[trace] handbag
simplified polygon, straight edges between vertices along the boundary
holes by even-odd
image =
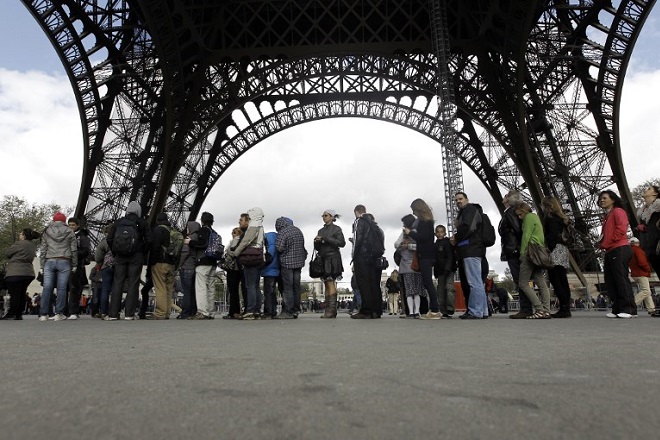
[[[323,277],[325,271],[324,268],[324,263],[322,258],[320,254],[318,254],[316,250],[314,250],[312,256],[309,266],[309,274],[311,278],[319,278]]]
[[[416,272],[419,272],[420,270],[419,263],[419,259],[418,255],[416,251],[414,251],[413,254],[413,256],[411,264],[411,269]]]
[[[389,267],[389,263],[386,257],[382,256],[376,259],[376,268],[382,271],[387,269]]]
[[[262,247],[247,246],[241,253],[238,257],[238,262],[242,265],[246,267],[258,267],[263,266],[265,262],[264,257],[264,252]]]
[[[527,257],[530,262],[535,266],[545,269],[550,269],[554,267],[554,263],[553,262],[549,251],[545,245],[540,245],[536,243],[529,243],[527,251]]]

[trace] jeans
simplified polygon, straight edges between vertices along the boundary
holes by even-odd
[[[470,289],[468,308],[469,313],[480,318],[484,316],[488,316],[488,310],[487,299],[482,278],[482,257],[465,257],[463,262],[465,273]]]
[[[261,313],[261,293],[259,288],[260,272],[260,267],[244,267],[243,272],[247,290],[247,298],[246,313],[255,313],[253,314]]]
[[[109,310],[109,300],[112,289],[114,274],[114,266],[110,266],[105,268],[101,272],[101,276],[102,280],[101,284],[100,313],[103,315],[107,315]]]
[[[194,316],[197,312],[195,292],[195,269],[180,269],[179,273],[183,292],[182,308],[181,315],[183,317],[187,317]]]
[[[57,298],[54,313],[59,314],[63,313],[67,303],[67,294],[68,282],[71,271],[71,264],[69,259],[47,259],[44,265],[43,272],[43,276],[44,280],[43,285],[41,309],[41,315],[48,315],[51,296],[55,287],[57,288]]]
[[[277,277],[273,276],[263,276],[264,292],[264,315],[271,316],[275,316],[277,313],[277,296],[276,291]]]
[[[293,269],[285,268],[281,268],[280,271],[282,277],[283,285],[282,300],[283,298],[282,310],[286,311],[287,313],[292,314],[300,312],[299,308],[301,292],[301,268]]]

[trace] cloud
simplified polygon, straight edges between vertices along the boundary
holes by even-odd
[[[660,125],[658,121],[660,117],[660,70],[630,73],[626,77],[621,98],[620,117],[620,138],[623,163],[629,185],[631,189],[643,182],[660,176],[658,153],[660,141]]]
[[[0,163],[4,164],[0,186],[0,195],[16,195],[34,203],[46,203],[51,202],[72,206],[76,203],[81,180],[83,163],[81,126],[78,111],[68,79],[64,76],[49,75],[42,72],[18,72],[0,68]]]

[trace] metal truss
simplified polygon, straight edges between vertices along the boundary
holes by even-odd
[[[364,0],[360,2],[315,0],[141,0],[22,0],[47,33],[67,69],[81,112],[86,160],[77,211],[95,231],[122,213],[129,200],[137,200],[153,214],[166,208],[179,225],[197,214],[206,196],[224,172],[239,156],[265,138],[294,125],[323,118],[353,116],[374,118],[403,125],[437,140],[443,135],[433,97],[437,92],[439,59],[432,49],[431,9],[428,0]],[[618,127],[620,93],[632,47],[655,1],[631,0],[560,0],[446,1],[450,53],[446,62],[452,75],[457,111],[458,157],[479,177],[498,204],[503,189],[522,189],[537,204],[543,195],[556,195],[573,215],[588,247],[591,233],[599,222],[595,199],[600,191],[615,184],[625,199],[629,193],[621,161]]]

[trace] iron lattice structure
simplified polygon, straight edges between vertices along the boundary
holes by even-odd
[[[480,179],[498,205],[503,191],[520,188],[537,205],[543,195],[556,195],[573,217],[586,242],[600,220],[595,198],[601,190],[615,185],[633,211],[620,152],[618,121],[622,85],[633,46],[655,1],[637,0],[544,0],[444,0],[450,53],[433,51],[432,7],[437,1],[405,0],[22,0],[47,34],[62,59],[76,94],[83,125],[85,164],[76,215],[85,217],[91,229],[99,232],[104,222],[121,214],[130,200],[138,200],[151,214],[166,210],[178,225],[197,216],[205,197],[235,160],[260,141],[297,124],[335,117],[365,117],[396,123],[439,141],[445,136],[437,104],[438,56],[445,56],[456,106],[456,156]],[[577,258],[583,267],[593,262],[586,250]]]

